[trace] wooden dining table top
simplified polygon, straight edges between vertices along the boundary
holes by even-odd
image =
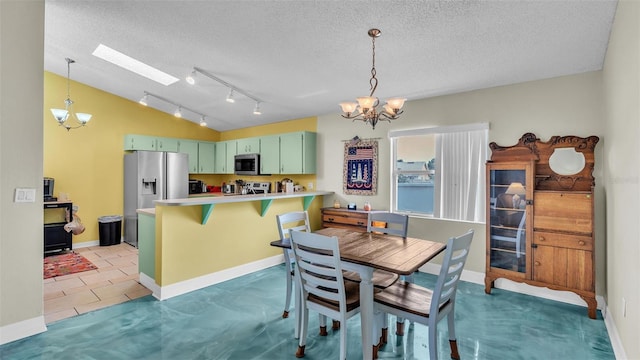
[[[409,275],[416,271],[423,265],[445,250],[446,244],[438,242],[408,237],[402,238],[397,236],[375,233],[362,232],[340,228],[332,228],[328,227],[314,232],[325,236],[333,236],[338,237],[341,260],[388,271],[402,275]],[[290,244],[284,244],[280,241],[275,241],[270,244],[274,246],[290,248]]]

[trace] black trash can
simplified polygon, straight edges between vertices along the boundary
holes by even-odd
[[[99,242],[100,246],[107,246],[114,245],[120,243],[121,237],[122,220],[122,216],[118,215],[110,215],[108,216],[102,216],[98,218],[99,226]]]

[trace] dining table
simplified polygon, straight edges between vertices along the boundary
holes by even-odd
[[[372,280],[374,269],[381,269],[401,275],[410,275],[443,251],[447,247],[445,243],[409,237],[405,238],[381,233],[356,231],[350,229],[329,227],[315,231],[315,233],[330,237],[334,236],[338,238],[342,270],[356,271],[360,276],[360,306],[362,341],[362,351],[364,360],[372,359],[377,345],[374,339],[375,332],[374,325],[374,287]],[[270,245],[285,248],[290,248],[290,244],[284,244],[280,241],[274,241]],[[299,319],[300,302],[296,300],[296,318]],[[296,336],[298,336],[298,330],[296,325]]]

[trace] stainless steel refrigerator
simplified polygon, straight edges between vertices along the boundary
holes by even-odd
[[[180,153],[145,151],[137,151],[125,154],[124,161],[124,241],[136,247],[138,241],[137,224],[138,216],[135,210],[143,208],[155,208],[155,200],[182,198],[188,198],[189,171],[187,154]]]

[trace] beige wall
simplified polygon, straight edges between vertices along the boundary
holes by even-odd
[[[640,359],[640,343],[637,338],[640,333],[640,295],[638,276],[640,272],[640,196],[639,181],[640,177],[639,162],[640,146],[638,142],[640,135],[640,3],[633,1],[620,1],[618,7],[603,70],[605,109],[605,132],[607,139],[604,146],[607,220],[607,278],[606,299],[610,311],[609,315],[613,320],[618,331],[628,359]],[[626,317],[623,310],[623,298],[626,303]]]
[[[43,77],[44,21],[44,1],[0,1],[0,208],[0,344],[45,330],[42,308],[43,304],[42,258],[43,254],[42,167],[43,154],[42,127]],[[36,203],[13,203],[14,190],[18,187],[37,188]],[[28,330],[22,331],[16,327]]]
[[[342,203],[355,202],[360,208],[365,201],[369,201],[375,209],[390,209],[390,145],[387,131],[425,127],[486,122],[490,123],[489,140],[502,145],[514,145],[525,132],[532,132],[545,141],[555,135],[598,136],[602,139],[604,128],[602,117],[601,72],[592,72],[579,75],[525,83],[421,100],[407,102],[402,117],[392,123],[379,123],[375,131],[362,123],[343,119],[338,113],[318,117],[318,153],[324,155],[318,159],[319,167],[317,178],[319,189],[335,191]],[[356,135],[362,138],[379,138],[379,160],[378,194],[374,196],[346,196],[342,191],[343,140],[351,138]],[[485,224],[479,224],[428,219],[411,218],[410,223],[410,235],[442,241],[453,235],[460,234],[472,227],[476,231],[466,269],[483,273],[485,268]],[[596,149],[596,168],[593,174],[596,178],[597,238],[597,294],[603,294],[605,280],[604,221],[602,159],[603,145],[599,144]],[[325,206],[333,205],[334,197],[325,196]],[[339,138],[332,134],[343,134]]]

